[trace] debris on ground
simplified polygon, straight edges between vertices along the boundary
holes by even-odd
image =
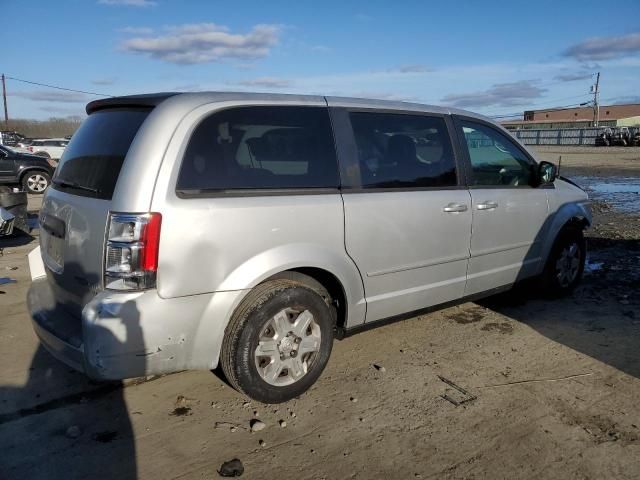
[[[250,428],[252,433],[254,433],[262,430],[266,428],[266,424],[263,422],[257,419],[252,419],[250,423]]]
[[[441,397],[456,406],[473,401],[478,397],[476,396],[442,376],[438,375],[438,378],[443,382],[451,387],[446,389],[444,394]]]
[[[7,277],[0,277],[0,285],[3,285],[12,283],[16,283],[18,282],[14,279]]]
[[[267,446],[266,442],[262,439],[259,440],[259,445],[264,448],[265,447]]]
[[[279,424],[281,428],[286,428],[287,424],[285,420],[281,420],[280,419]]]
[[[373,368],[382,373],[384,373],[386,372],[386,368],[383,366],[375,363],[371,365],[373,366]]]
[[[196,400],[188,398],[182,395],[178,395],[176,398],[174,410],[169,415],[176,416],[187,416],[193,414],[191,408],[190,403],[194,402],[198,403]]]
[[[244,472],[244,467],[242,463],[239,459],[236,458],[229,461],[223,463],[217,473],[222,477],[240,477]]]
[[[220,422],[215,422],[214,427],[215,429],[224,428],[229,428],[230,431],[233,432],[237,431],[238,428],[242,428],[244,429],[246,428],[240,425],[240,424],[229,422],[222,421]]]
[[[359,400],[358,399],[354,397],[350,397],[350,401],[354,403],[355,403]]]

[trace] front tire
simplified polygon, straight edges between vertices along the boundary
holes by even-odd
[[[22,185],[25,190],[29,193],[34,194],[43,194],[46,189],[51,183],[51,178],[49,174],[45,172],[41,171],[28,171],[24,176],[22,180]]]
[[[227,379],[233,387],[253,399],[265,403],[280,403],[299,396],[312,386],[319,377],[327,364],[332,348],[334,332],[334,316],[328,293],[321,286],[288,279],[276,279],[256,286],[236,310],[226,329],[221,351],[221,367]]]
[[[582,229],[576,226],[567,226],[562,229],[558,235],[551,250],[545,269],[544,278],[544,287],[549,294],[556,297],[563,296],[570,294],[580,282],[584,271],[586,256],[586,243]]]

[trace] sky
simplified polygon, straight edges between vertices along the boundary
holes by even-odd
[[[166,91],[257,91],[349,96],[400,100],[458,107],[494,116],[520,114],[526,109],[576,105],[593,99],[589,91],[597,72],[601,72],[601,104],[640,102],[640,0],[619,0],[603,9],[603,1],[410,1],[249,1],[222,2],[217,0],[0,0],[2,11],[0,73],[7,75],[9,117],[42,119],[84,114],[85,103],[102,96],[48,88],[15,80],[22,80],[104,95],[120,95]]]

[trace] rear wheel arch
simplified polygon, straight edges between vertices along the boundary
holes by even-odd
[[[235,389],[263,403],[278,403],[297,397],[313,385],[325,367],[332,349],[335,317],[330,296],[326,288],[311,276],[295,271],[283,271],[268,278],[253,287],[237,305],[224,331],[218,362],[228,381]],[[295,325],[295,315],[307,315],[315,325],[314,332],[300,333],[294,327],[285,335],[278,326],[280,322],[272,323],[271,316],[276,317],[293,306],[291,321]],[[302,345],[317,334],[314,350],[303,350]],[[272,378],[272,373],[288,382],[279,386],[280,379]],[[277,350],[273,347],[265,348],[263,342],[267,345],[277,343]],[[291,347],[292,341],[289,337],[294,338],[299,347]],[[297,361],[301,366],[288,363]],[[263,331],[265,318],[267,329]],[[304,312],[299,311],[301,304]],[[262,366],[264,360],[267,366]],[[307,362],[304,367],[301,362]]]
[[[314,267],[301,267],[280,272],[266,279],[262,283],[272,280],[279,279],[286,279],[302,283],[318,291],[325,300],[332,308],[335,318],[335,327],[340,328],[345,327],[347,316],[347,310],[348,306],[347,301],[346,292],[343,285],[337,276],[325,269]]]

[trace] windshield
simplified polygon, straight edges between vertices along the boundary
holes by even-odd
[[[55,188],[79,195],[89,196],[105,199],[111,199],[125,157],[137,132],[149,113],[150,109],[114,109],[95,112],[88,117],[74,135],[65,150],[52,182]]]

